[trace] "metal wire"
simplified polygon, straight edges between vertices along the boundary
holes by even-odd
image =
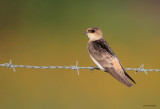
[[[15,68],[18,67],[23,68],[27,68],[42,69],[68,69],[77,70],[79,76],[79,69],[88,69],[92,71],[96,69],[96,70],[100,70],[100,68],[98,67],[92,67],[94,66],[90,67],[78,67],[78,61],[76,62],[76,66],[70,65],[72,66],[37,66],[23,65],[13,65],[11,59],[9,63],[0,64],[0,67],[6,67],[11,68],[16,72]],[[144,69],[144,64],[143,64],[139,67],[141,68],[126,68],[126,70],[129,70],[136,71],[135,74],[139,71],[140,72],[145,72],[143,73],[148,74],[148,71],[152,71],[159,72],[160,70],[160,69]]]

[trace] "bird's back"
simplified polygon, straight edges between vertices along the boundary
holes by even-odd
[[[118,59],[113,51],[109,46],[107,42],[102,38],[98,40],[90,41],[88,43],[88,49],[89,53],[92,58],[92,59],[95,63],[96,64],[98,63],[99,65],[97,66],[101,65],[101,66],[105,71],[109,73],[115,78],[127,86],[130,87],[132,86],[132,83],[128,80],[131,79],[134,83],[134,81],[126,72],[123,68]]]

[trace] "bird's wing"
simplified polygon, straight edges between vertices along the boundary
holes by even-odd
[[[104,39],[99,39],[101,40],[91,41],[88,43],[88,50],[91,56],[105,69],[105,71],[109,73],[115,78],[124,84],[129,87],[133,86],[132,85],[125,73],[118,59],[115,54],[111,49],[107,43]]]

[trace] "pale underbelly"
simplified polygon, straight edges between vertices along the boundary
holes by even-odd
[[[90,56],[93,61],[101,70],[105,71],[105,69],[93,58],[90,54]]]

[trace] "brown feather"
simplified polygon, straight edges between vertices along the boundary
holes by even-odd
[[[129,87],[133,86],[132,85],[125,73],[122,66],[121,65],[118,59],[115,54],[111,49],[105,40],[103,38],[98,40],[93,41],[89,41],[88,44],[88,50],[90,54],[92,57],[93,58],[104,68],[106,72],[110,73],[114,78],[118,80],[122,83]]]

